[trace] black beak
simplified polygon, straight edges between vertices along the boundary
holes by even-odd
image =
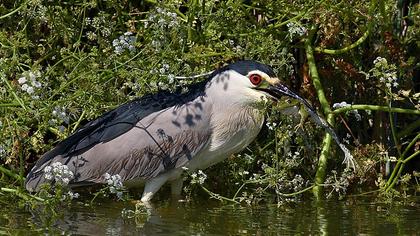
[[[306,108],[312,111],[314,111],[314,110],[310,104],[304,99],[298,95],[294,92],[284,85],[280,83],[276,83],[278,84],[270,85],[266,88],[262,89],[259,89],[267,93],[273,97],[274,98],[278,100],[283,96],[287,96],[298,100],[303,103]]]
[[[262,90],[279,100],[281,97],[285,95],[299,100],[302,99],[302,98],[292,91],[287,87],[279,83],[274,85],[270,85],[265,89]]]

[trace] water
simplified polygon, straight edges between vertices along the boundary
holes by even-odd
[[[76,203],[69,207],[61,208],[62,217],[55,218],[39,209],[33,210],[24,210],[16,206],[0,202],[0,234],[24,235],[33,234],[93,235],[321,235],[420,235],[420,198],[410,199],[407,204],[388,204],[374,203],[374,199],[358,197],[343,201],[333,200],[322,202],[304,201],[281,206],[273,205],[243,206],[222,204],[218,202],[206,199],[191,203],[171,203],[167,201],[156,201],[149,214],[144,213],[132,218],[123,217],[121,213],[123,209],[134,209],[134,205],[130,203],[113,202],[110,200],[91,207],[86,207]]]

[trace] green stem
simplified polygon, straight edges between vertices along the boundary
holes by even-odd
[[[340,54],[345,53],[355,48],[364,42],[368,37],[372,28],[374,21],[370,21],[367,26],[367,30],[364,33],[357,41],[352,44],[340,49],[325,49],[318,47],[314,48],[316,52],[321,52],[327,54],[337,55]],[[376,9],[377,1],[379,0],[374,0],[370,2],[369,11],[369,16],[373,16],[374,14],[374,10]],[[379,3],[380,5],[381,7],[381,3]],[[378,1],[381,2],[383,1]]]
[[[320,52],[322,53],[336,55],[348,52],[349,51],[363,43],[367,38],[369,36],[370,30],[368,25],[368,29],[365,32],[357,41],[352,44],[345,47],[341,49],[334,49],[336,50],[330,49],[325,49],[317,47],[315,49],[314,48],[315,52]]]
[[[351,105],[336,109],[337,110],[332,111],[333,114],[337,114],[345,112],[352,110],[374,110],[388,112],[398,113],[411,114],[420,115],[420,110],[407,109],[384,106],[372,105],[362,104],[358,104],[356,105]]]
[[[399,168],[395,168],[394,171],[398,171],[393,179],[389,179],[391,180],[391,183],[387,186],[385,191],[387,192],[391,189],[393,188],[393,187],[396,183],[404,168],[405,165],[402,161],[401,164],[399,166],[397,165]]]
[[[312,10],[322,4],[322,3],[326,1],[325,0],[319,1],[311,7],[305,10],[301,13],[285,21],[275,24],[272,28],[278,28],[285,25],[290,22],[297,21],[304,17],[308,12],[313,12]]]
[[[398,133],[397,134],[397,138],[401,139],[402,138],[407,136],[413,133],[413,131],[420,127],[420,119],[419,119],[415,121],[406,126],[403,130]]]
[[[411,140],[411,141],[402,154],[401,157],[405,157],[407,153],[411,148],[413,146],[414,146],[418,139],[419,141],[420,137],[420,133],[418,134],[417,135],[417,136]]]
[[[17,107],[22,106],[18,103],[2,103],[1,102],[0,107]]]
[[[24,2],[24,3],[14,10],[2,16],[0,16],[0,19],[3,19],[8,17],[16,13],[22,8],[29,2],[29,1],[30,0]]]
[[[391,134],[393,139],[394,144],[397,150],[398,155],[401,156],[401,154],[400,145],[396,136],[396,133],[393,118],[393,114],[390,110],[389,112],[389,118],[391,130]],[[388,109],[389,111],[391,107],[391,103],[389,103]]]
[[[216,194],[212,192],[203,186],[201,185],[199,186],[213,198],[220,200],[222,200],[234,203],[236,204],[240,204],[240,202],[236,201],[236,200],[225,197],[218,194]]]
[[[404,164],[411,160],[412,159],[420,154],[420,150],[418,151],[417,151],[405,159],[403,161]]]
[[[413,146],[414,146],[418,139],[420,139],[420,134],[418,134],[409,144],[405,149],[403,153],[401,154],[399,159],[386,184],[384,188],[387,193],[395,184],[398,179],[403,168],[406,162],[407,162],[419,154],[419,151],[418,151],[406,158],[405,157],[407,153],[411,148]]]
[[[397,172],[399,172],[400,168],[400,167],[403,163],[399,161],[398,161],[392,172],[390,177],[388,179],[384,187],[383,188],[387,193],[389,190],[389,188],[396,178]]]
[[[308,187],[299,191],[291,193],[277,193],[280,195],[286,197],[292,197],[303,193],[312,189],[316,187],[318,185],[312,185]]]
[[[23,181],[24,179],[23,177],[6,168],[1,165],[0,166],[0,172],[5,174],[19,181]]]
[[[327,165],[328,163],[328,157],[330,153],[331,145],[332,141],[332,137],[328,132],[323,139],[321,153],[318,160],[318,166],[315,177],[315,185],[313,189],[313,193],[319,201],[322,197],[323,189],[322,184],[325,182]],[[329,124],[333,123],[334,117],[332,114],[329,114],[327,120]]]
[[[86,110],[83,110],[83,111],[76,123],[75,123],[71,132],[74,133],[76,131],[80,124],[86,113]]]
[[[310,76],[316,91],[321,107],[323,111],[324,115],[327,115],[327,120],[330,125],[334,127],[334,116],[331,112],[331,109],[325,95],[320,79],[317,69],[314,54],[313,48],[311,42],[314,35],[316,31],[316,26],[313,26],[305,42],[305,48],[308,64]],[[325,181],[326,172],[329,153],[331,148],[332,136],[327,133],[323,140],[321,153],[319,157],[317,169],[315,179],[315,187],[313,187],[313,192],[316,198],[320,199],[322,195],[322,185]]]
[[[28,110],[27,109],[24,103],[14,91],[14,90],[6,78],[2,78],[5,83],[14,97],[15,97],[16,100],[19,104],[24,110]]]
[[[44,199],[33,195],[23,193],[18,189],[14,189],[6,188],[2,187],[1,189],[0,187],[0,191],[11,193],[12,193],[21,198],[27,201],[29,201],[31,198],[40,201],[45,201]]]
[[[323,111],[324,115],[330,114],[331,113],[331,109],[325,95],[320,79],[317,69],[316,63],[315,61],[313,48],[311,44],[312,39],[316,29],[315,25],[314,27],[312,27],[311,31],[308,37],[305,41],[305,48],[309,69],[309,73],[312,80],[313,85],[316,91],[321,107]]]

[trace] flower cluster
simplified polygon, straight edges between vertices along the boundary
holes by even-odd
[[[44,169],[45,179],[53,181],[62,185],[65,186],[72,180],[74,176],[73,172],[69,170],[68,166],[63,164],[59,162],[55,162],[50,165],[46,166]]]
[[[22,90],[32,96],[33,99],[39,99],[39,95],[35,95],[36,90],[42,87],[42,85],[37,79],[37,78],[41,77],[41,73],[39,71],[35,71],[35,72],[30,71],[28,72],[23,73],[22,78],[21,76],[18,80],[19,85],[20,84]]]
[[[191,174],[192,179],[191,182],[192,183],[194,184],[197,183],[201,185],[204,184],[205,180],[207,179],[207,175],[201,170],[200,170],[196,173]]]
[[[150,12],[148,16],[144,22],[146,30],[151,33],[150,38],[152,40],[150,44],[155,53],[159,53],[165,48],[173,43],[173,33],[178,34],[182,32],[180,22],[176,13],[165,10],[167,9],[157,7],[155,10]],[[177,43],[181,44],[185,41],[181,35],[177,38],[179,39]]]
[[[67,195],[70,199],[71,200],[76,199],[74,198],[79,198],[79,194],[77,193],[71,192],[73,191],[69,191],[68,190]]]
[[[383,84],[389,89],[393,88],[391,87],[398,88],[399,85],[397,81],[398,80],[396,66],[392,64],[388,64],[388,62],[385,58],[379,57],[377,57],[374,61],[374,68],[370,71],[373,75],[374,77],[379,78],[379,81]]]
[[[52,126],[54,126],[63,122],[67,125],[70,123],[70,118],[68,114],[66,112],[64,107],[61,107],[57,106],[53,109],[52,114],[53,118],[49,120],[49,124]],[[62,124],[58,128],[60,132],[64,132],[65,128]]]
[[[93,18],[89,17],[85,18],[85,24],[88,26],[92,27],[94,32],[90,31],[87,32],[87,36],[89,40],[94,40],[97,38],[97,34],[95,32],[99,33],[101,35],[106,38],[107,38],[111,35],[113,26],[115,25],[115,22],[111,21],[109,21],[107,15],[103,12],[99,12],[98,16],[93,17]],[[94,38],[91,37],[93,36]]]
[[[287,22],[288,32],[288,36],[291,42],[295,36],[299,36],[298,37],[305,35],[307,33],[307,29],[303,26],[297,23],[293,22],[289,22],[288,24]]]
[[[344,101],[339,103],[334,103],[332,107],[334,109],[335,109],[346,107],[351,105],[349,104]]]
[[[296,177],[292,179],[291,184],[293,186],[293,190],[296,192],[302,189],[305,185],[305,181],[303,177],[300,175],[298,174],[294,176]]]
[[[275,190],[277,194],[281,195],[285,192],[289,192],[291,191],[296,192],[301,190],[307,186],[308,185],[308,181],[304,179],[301,175],[297,174],[296,174],[293,179],[290,180],[288,176],[283,175],[278,178]],[[283,199],[287,201],[292,201],[292,199],[290,198]]]
[[[108,174],[110,173],[105,173],[103,176],[109,188],[110,193],[116,194],[116,196],[120,199],[122,199],[123,191],[124,189],[121,177],[119,174],[113,175]]]
[[[289,152],[286,154],[287,158],[285,158],[284,165],[290,168],[294,168],[300,166],[303,159],[300,153],[301,152],[296,151],[294,152]]]
[[[328,198],[332,196],[333,192],[335,192],[340,196],[345,194],[350,184],[350,180],[355,177],[354,176],[354,172],[348,168],[343,171],[341,175],[341,176],[338,177],[337,171],[333,170],[331,171],[332,175],[331,175],[326,179],[325,184],[326,186],[331,188],[332,189],[328,195],[327,196]]]
[[[52,112],[52,115],[60,120],[62,120],[64,123],[69,124],[69,116],[66,114],[65,109],[66,108],[62,107],[56,106]]]
[[[159,70],[159,72],[161,75],[165,75],[167,74],[168,81],[166,82],[169,84],[173,84],[174,82],[175,77],[174,75],[169,73],[170,69],[169,71],[170,66],[167,64],[165,62]],[[160,86],[161,86],[161,84],[157,84]],[[159,83],[161,83],[160,81]]]
[[[145,26],[146,28],[151,24],[149,23],[154,23],[162,29],[173,28],[175,28],[179,24],[176,13],[170,12],[162,8],[157,7],[156,10],[156,14],[150,14],[148,18],[145,22]]]
[[[337,109],[345,107],[351,106],[351,104],[349,104],[344,101],[339,103],[334,103],[332,107],[333,109]],[[358,112],[358,110],[352,110],[348,111],[349,114],[353,114],[355,117],[357,121],[361,121],[361,116]]]
[[[79,198],[80,194],[79,196],[79,193],[71,192],[73,191],[69,191],[65,194],[64,195],[62,200],[71,200]]]
[[[131,53],[135,52],[136,50],[135,45],[134,45],[137,39],[135,35],[134,37],[131,32],[127,32],[120,36],[119,37],[118,39],[114,39],[112,43],[114,47],[114,52],[119,55],[123,53],[126,49],[127,50]]]
[[[266,123],[266,127],[267,126],[269,130],[274,130],[275,128],[276,126],[277,128],[277,124],[278,123],[274,122],[267,121]]]
[[[237,173],[241,176],[245,176],[249,174],[249,171],[243,170],[245,171],[241,171]]]

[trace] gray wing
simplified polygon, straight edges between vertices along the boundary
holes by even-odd
[[[125,104],[105,114],[99,118],[87,124],[43,156],[37,163],[28,175],[26,181],[26,188],[30,191],[37,191],[40,184],[45,182],[43,169],[54,162],[59,162],[67,165],[75,174],[75,178],[71,181],[69,185],[79,185],[95,183],[99,183],[103,181],[102,177],[103,173],[120,174],[124,181],[134,178],[152,178],[163,172],[183,165],[198,152],[206,142],[209,136],[206,130],[195,127],[190,118],[200,119],[201,115],[192,113],[202,112],[202,105],[194,103],[193,98],[199,96],[189,95],[160,94],[145,97]],[[178,120],[183,118],[190,121],[182,123]],[[179,104],[184,104],[191,103],[191,107],[185,104],[182,108]],[[145,127],[142,123],[148,123]],[[162,123],[163,119],[167,123]]]

